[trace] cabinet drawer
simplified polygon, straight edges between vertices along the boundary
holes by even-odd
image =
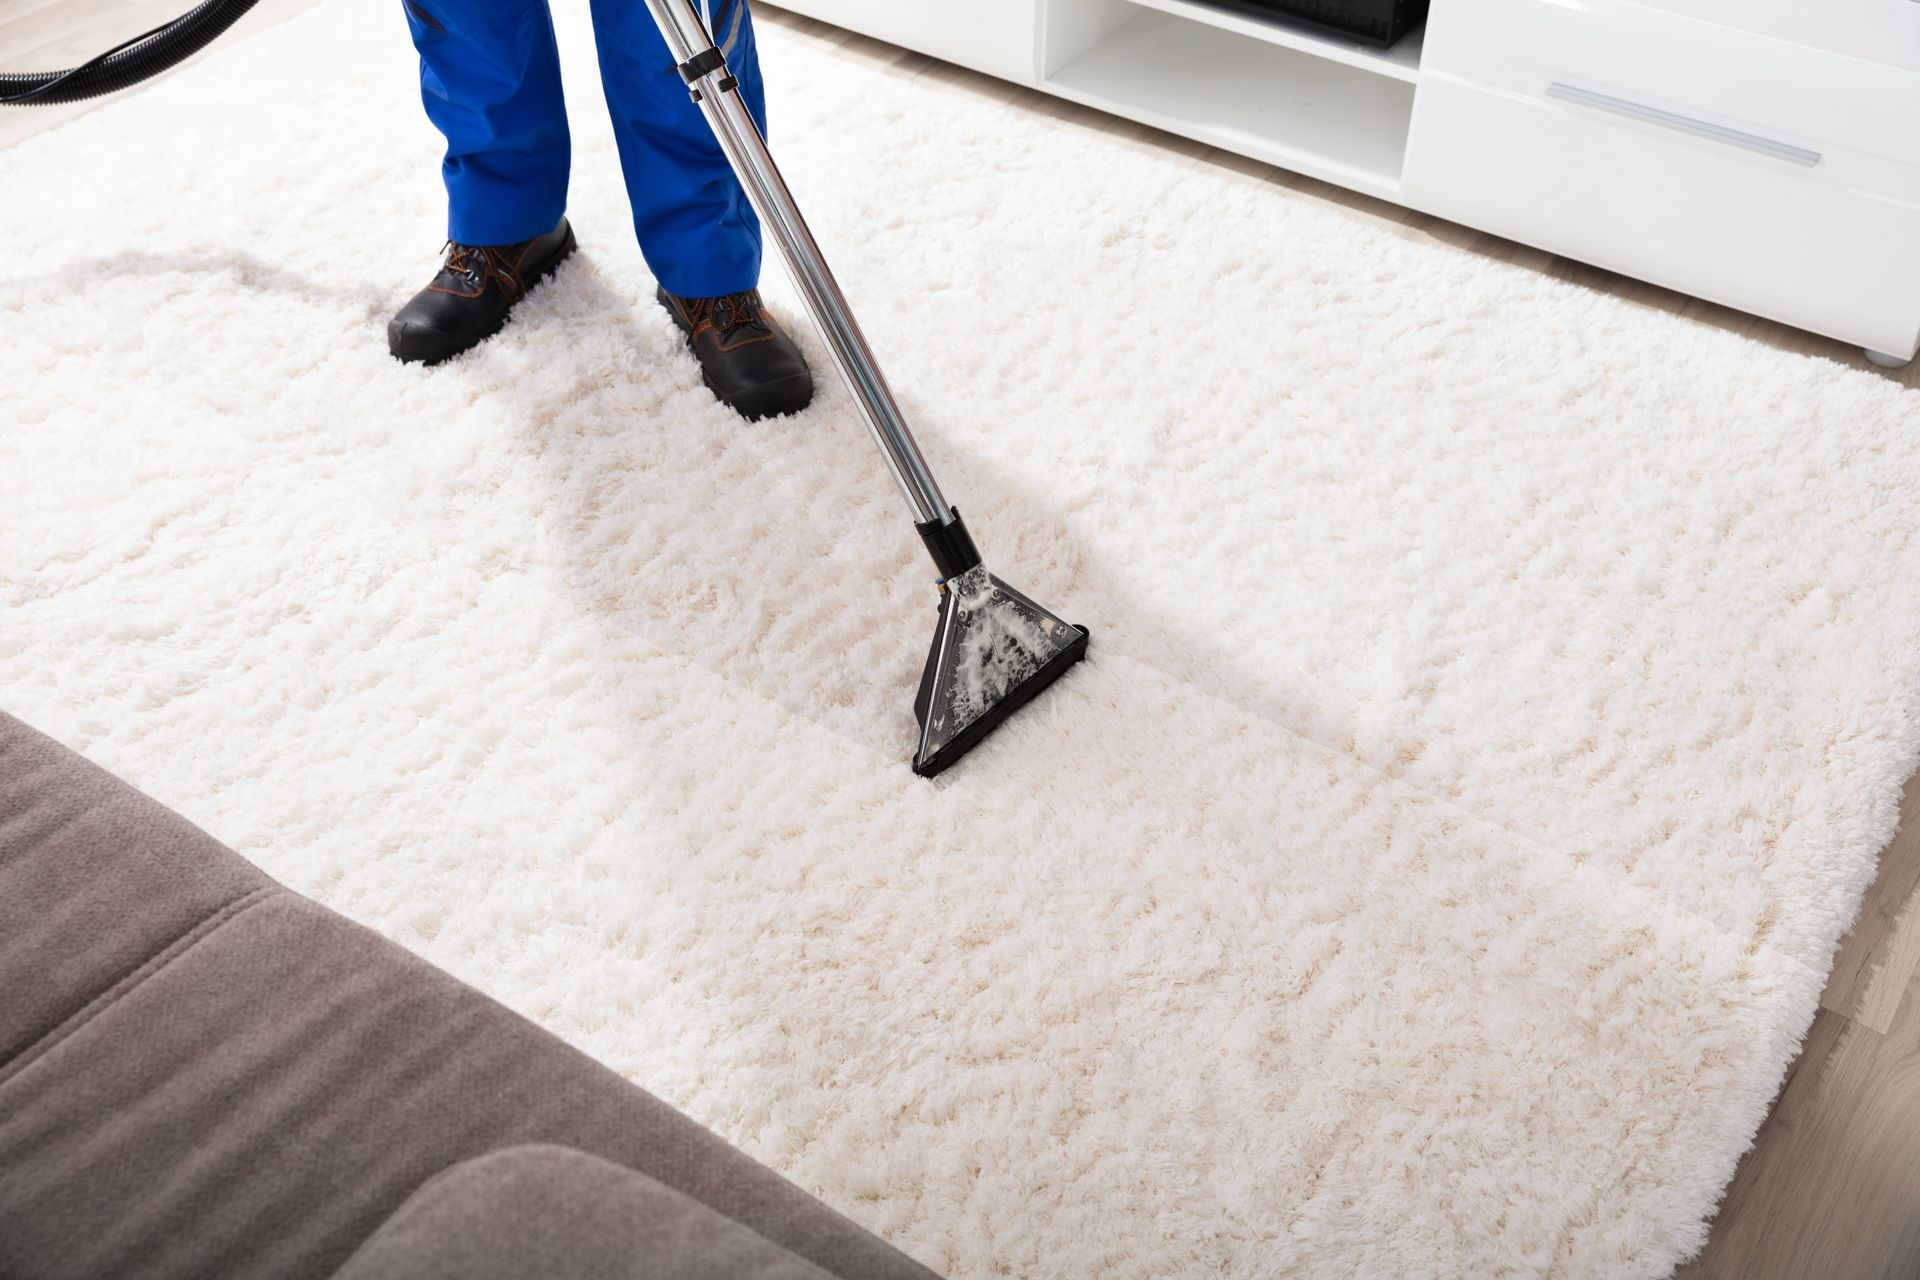
[[[938,3],[927,0],[776,0],[779,7],[995,76],[1027,84],[1035,83],[1039,0],[966,0],[962,3]]]
[[[1832,145],[1828,140],[1690,112],[1677,122],[1644,114],[1669,110],[1670,100],[1654,106],[1628,89],[1583,78],[1577,85],[1542,68],[1521,91],[1438,76],[1423,79],[1416,101],[1403,187],[1410,205],[1539,247],[1878,350],[1909,354],[1920,335],[1920,170]]]
[[[1834,148],[1920,167],[1920,68],[1872,62],[1632,0],[1442,0],[1433,6],[1422,62],[1423,73],[1535,97],[1559,82],[1672,107],[1701,118],[1821,152]],[[1886,30],[1885,47],[1920,46],[1920,4],[1901,0],[1908,19]]]

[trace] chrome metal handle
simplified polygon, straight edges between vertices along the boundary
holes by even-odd
[[[1816,167],[1823,158],[1820,152],[1628,99],[1583,88],[1562,82],[1553,82],[1545,93],[1551,98],[1584,106],[1697,136],[1806,167]]]

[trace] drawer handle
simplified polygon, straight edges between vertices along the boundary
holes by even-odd
[[[1819,165],[1822,153],[1759,135],[1734,129],[1697,118],[1560,82],[1553,82],[1546,91],[1548,97],[1589,107],[1702,137],[1807,167]]]

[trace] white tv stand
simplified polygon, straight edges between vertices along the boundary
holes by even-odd
[[[1428,26],[1384,51],[1278,16],[1249,15],[1200,0],[774,0],[783,7],[1243,155],[1627,274],[1860,345],[1884,362],[1903,363],[1920,348],[1920,2],[1891,0],[1433,0]]]

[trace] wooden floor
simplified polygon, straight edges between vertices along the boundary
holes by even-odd
[[[1855,1280],[1916,1280],[1920,1275],[1920,974],[1920,777],[1905,789],[1900,832],[1887,850],[1854,932],[1843,944],[1813,1026],[1772,1112],[1729,1189],[1703,1256],[1679,1274],[1689,1280]]]
[[[1689,1280],[1920,1280],[1920,777],[1907,786],[1900,832],[1888,849],[1855,931],[1842,946],[1814,1026],[1755,1147],[1741,1164],[1702,1257],[1679,1273]],[[1828,357],[1908,387],[1920,387],[1920,360],[1897,372],[1875,368],[1855,348],[1490,236],[960,69],[765,6],[761,18],[895,74],[935,79],[1201,163],[1226,166],[1309,196],[1394,234],[1438,241],[1465,252],[1519,265],[1711,327],[1738,332],[1778,349]],[[74,64],[189,7],[192,0],[5,0],[0,6],[0,71],[49,70]],[[0,147],[59,123],[99,104],[0,110]],[[262,0],[237,30],[258,29],[320,0]],[[397,14],[392,38],[404,38]]]

